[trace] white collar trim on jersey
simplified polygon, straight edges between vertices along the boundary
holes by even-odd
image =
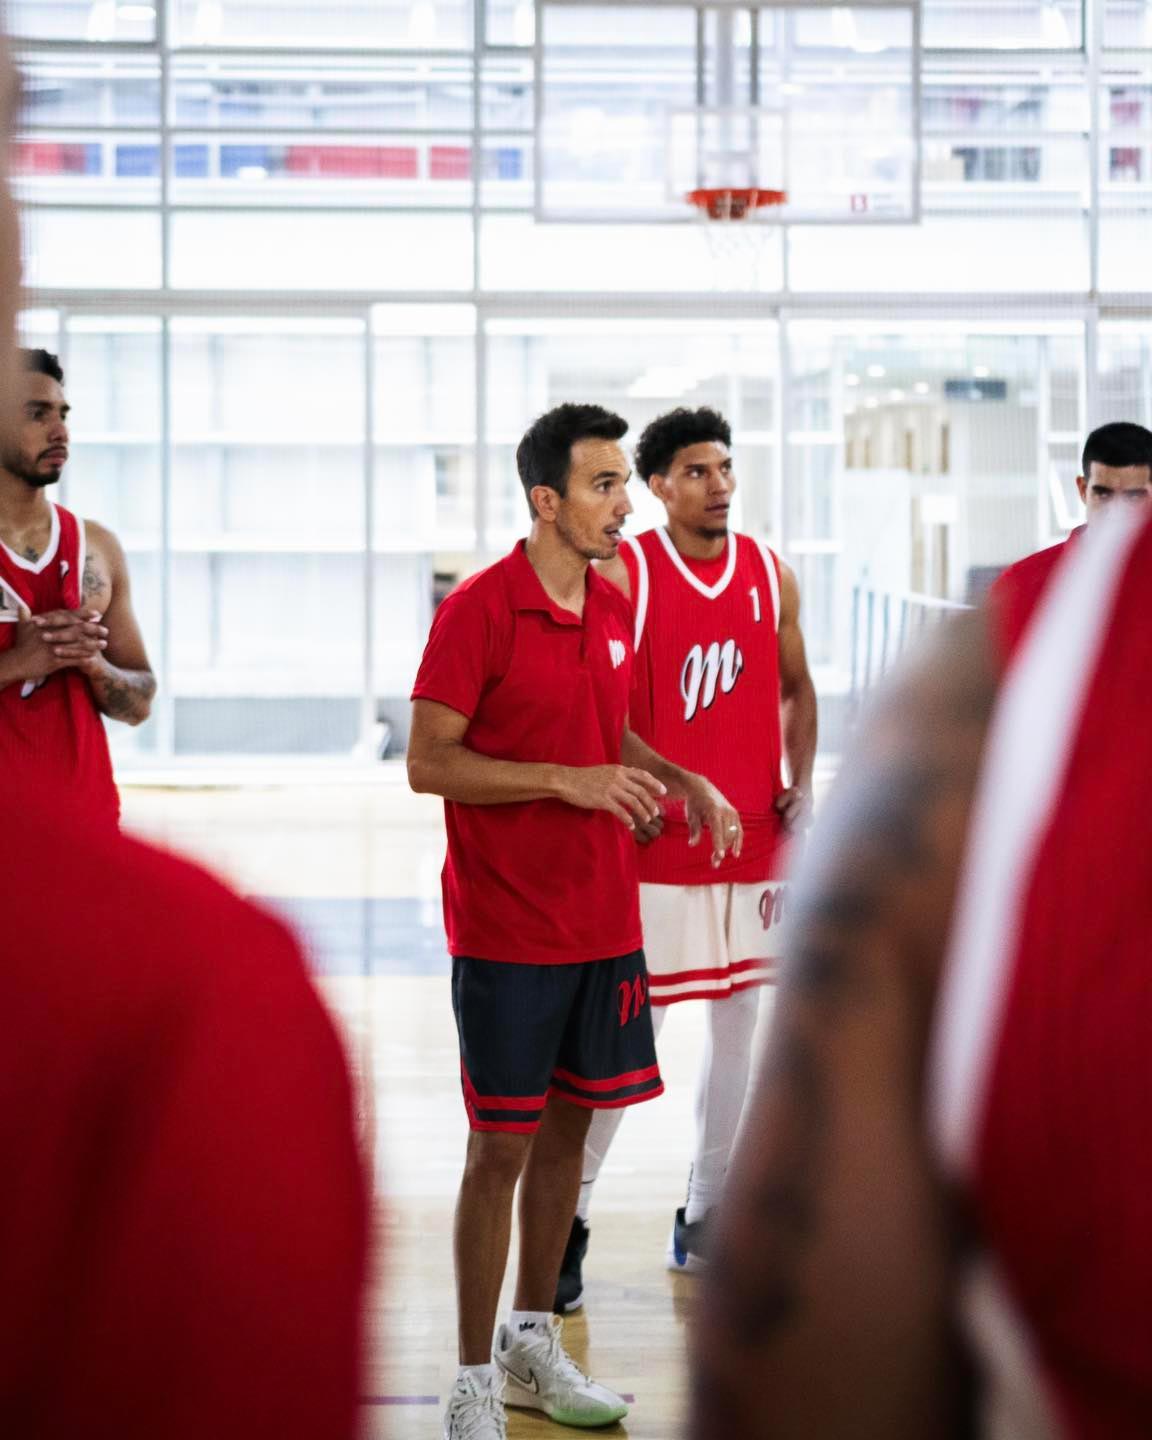
[[[14,565],[32,574],[42,573],[56,556],[59,547],[60,529],[59,513],[55,504],[51,504],[51,531],[48,545],[38,561],[31,562],[17,554],[0,540],[0,546]]]
[[[724,571],[719,580],[712,586],[705,585],[689,568],[676,548],[665,528],[659,527],[656,532],[670,559],[680,572],[683,578],[705,598],[711,600],[718,598],[726,589],[734,575],[737,556],[737,537],[730,531],[727,538],[728,551],[727,562]]]

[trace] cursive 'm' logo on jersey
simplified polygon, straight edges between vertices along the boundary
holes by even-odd
[[[680,685],[685,707],[684,717],[686,723],[691,722],[699,710],[711,708],[716,699],[718,691],[727,694],[732,692],[744,667],[744,657],[734,640],[728,639],[722,644],[714,641],[705,650],[699,643],[691,648],[682,667]]]
[[[627,649],[623,641],[616,639],[611,639],[608,643],[610,658],[614,669],[619,667],[624,664],[627,657]]]

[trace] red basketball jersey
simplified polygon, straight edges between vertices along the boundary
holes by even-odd
[[[937,1131],[946,1165],[968,1193],[986,1253],[983,1321],[976,1334],[1004,1413],[1048,1415],[1034,1432],[1086,1440],[1135,1440],[1152,1435],[1152,848],[1149,844],[1152,786],[1147,739],[1152,727],[1152,529],[1108,517],[1079,540],[1059,568],[1008,667],[986,748],[940,1005],[934,1070]],[[1015,1355],[1015,1375],[1007,1374],[1004,1358]]]
[[[1028,556],[1005,569],[988,590],[988,603],[993,615],[994,633],[1003,657],[1010,656],[1018,644],[1053,575],[1072,551],[1086,527],[1082,526],[1072,532],[1065,541]]]
[[[0,768],[9,774],[30,777],[42,772],[51,776],[76,813],[92,823],[119,823],[119,803],[103,721],[88,683],[78,670],[68,667],[38,682],[12,683],[0,690]],[[0,543],[0,623],[0,650],[12,647],[20,604],[34,615],[60,609],[80,609],[85,552],[84,524],[61,506],[52,506],[52,530],[48,546],[38,561],[30,562]]]
[[[629,573],[636,630],[636,660],[630,710],[631,729],[666,758],[711,780],[738,810],[746,831],[742,858],[713,869],[708,836],[689,848],[682,804],[668,806],[664,835],[638,852],[640,881],[667,884],[754,882],[770,879],[779,863],[784,831],[774,803],[783,788],[778,633],[780,606],[779,561],[767,547],[744,535],[730,535],[723,569],[712,585],[693,572],[675,548],[666,530],[658,527],[624,543],[620,549]]]
[[[0,770],[0,803],[9,831],[0,922],[0,1145],[5,1170],[0,1225],[0,1432],[14,1440],[137,1440],[350,1440],[363,1433],[356,1421],[369,1198],[356,1147],[349,1073],[334,1026],[309,981],[299,949],[280,924],[189,864],[111,833],[98,843],[66,792],[41,776],[28,789]]]

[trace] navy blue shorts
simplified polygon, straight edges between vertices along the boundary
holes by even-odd
[[[530,1134],[536,1130],[551,1095],[588,1108],[617,1108],[653,1098],[664,1091],[656,1059],[644,953],[638,951],[623,957],[571,964],[521,964],[462,957],[453,958],[452,995],[460,1045],[462,1088],[471,1129]]]

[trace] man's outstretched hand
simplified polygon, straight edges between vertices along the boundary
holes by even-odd
[[[666,787],[645,770],[619,765],[571,768],[565,776],[561,799],[578,808],[608,811],[634,832],[639,825],[649,825],[660,818],[658,800],[666,794]]]
[[[718,868],[728,853],[737,860],[742,852],[743,830],[739,814],[722,793],[704,777],[696,775],[690,777],[685,789],[685,809],[689,832],[689,844],[695,846],[706,828],[710,833],[712,842],[712,865]]]

